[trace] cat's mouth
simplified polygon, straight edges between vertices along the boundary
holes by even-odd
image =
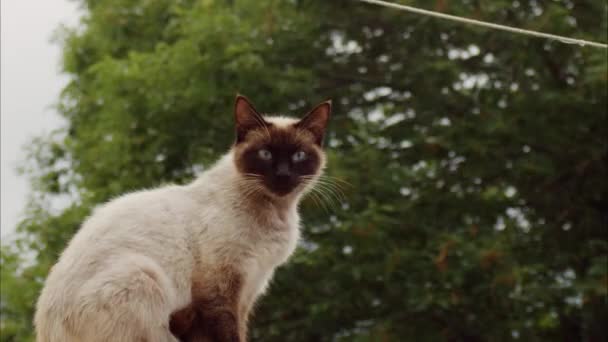
[[[292,176],[287,177],[276,177],[268,178],[264,180],[264,186],[272,193],[277,196],[282,197],[294,192],[298,187],[301,183],[298,177]]]
[[[239,184],[244,194],[265,193],[268,195],[278,197],[283,197],[301,190],[303,185],[306,183],[306,180],[296,175],[282,176],[268,175],[244,174],[243,183]]]

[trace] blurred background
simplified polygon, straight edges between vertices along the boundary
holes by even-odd
[[[270,291],[261,301],[252,323],[252,341],[606,341],[608,337],[608,51],[471,27],[348,0],[231,0],[79,0],[28,10],[2,0],[2,219],[0,324],[2,341],[33,341],[33,306],[48,270],[93,206],[123,193],[168,182],[187,183],[227,150],[233,140],[232,105],[237,91],[249,96],[261,111],[299,115],[321,100],[333,98],[334,112],[327,144],[329,156],[328,174],[337,178],[344,196],[319,206],[312,198],[303,201],[303,240],[292,261],[278,271]],[[400,3],[451,14],[589,40],[608,42],[608,3],[604,0],[494,0],[393,0]],[[40,51],[23,44],[34,32],[46,48]],[[19,187],[12,171],[17,165],[22,174]],[[45,94],[33,92],[50,81]],[[54,36],[54,46],[45,42]]]

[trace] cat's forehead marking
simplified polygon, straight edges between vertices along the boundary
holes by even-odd
[[[264,120],[269,123],[275,125],[280,128],[286,128],[291,126],[298,122],[298,119],[290,117],[280,116],[263,116]]]
[[[261,146],[268,143],[296,145],[303,146],[305,145],[314,146],[314,136],[309,132],[305,130],[296,128],[296,125],[299,121],[299,119],[285,116],[264,116],[264,121],[268,123],[268,126],[251,130],[247,136],[246,142],[246,146]]]

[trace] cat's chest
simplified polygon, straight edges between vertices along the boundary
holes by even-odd
[[[244,215],[232,215],[222,218],[218,217],[213,220],[216,224],[211,224],[200,231],[195,253],[198,267],[211,268],[215,265],[229,265],[240,270],[251,268],[265,272],[272,269],[285,262],[294,249],[299,238],[298,217],[297,213],[291,213],[282,217],[276,216],[263,221]]]
[[[207,213],[206,227],[199,231],[198,250],[193,272],[194,278],[202,278],[205,284],[209,285],[213,288],[222,288],[222,284],[233,283],[228,279],[223,279],[234,274],[238,274],[240,288],[239,293],[245,306],[254,301],[265,289],[276,267],[286,262],[295,249],[299,238],[299,218],[295,210],[285,215],[267,215],[264,220],[237,212],[230,213],[233,215]]]
[[[295,249],[299,236],[298,228],[293,226],[290,230],[281,232],[279,235],[275,231],[273,237],[272,234],[261,242],[249,253],[239,261],[239,270],[243,277],[243,287],[241,293],[241,304],[246,307],[252,304],[258,296],[265,292],[268,284],[273,275],[275,269],[280,265],[286,262]]]
[[[229,301],[235,300],[240,310],[247,311],[255,301],[265,290],[276,268],[288,259],[295,249],[299,235],[298,227],[294,225],[281,230],[258,231],[257,234],[230,234],[225,231],[221,240],[209,240],[193,270],[191,287],[192,300],[204,299],[215,301],[219,298],[229,298]],[[226,284],[238,284],[236,288]]]
[[[299,216],[295,208],[281,213],[269,210],[262,214],[249,211],[235,210],[229,212],[215,213],[209,216],[206,224],[207,228],[202,231],[199,247],[205,252],[211,252],[211,259],[232,259],[220,261],[225,262],[238,262],[242,259],[255,259],[262,264],[271,264],[282,263],[287,256],[292,252],[299,237]]]
[[[290,219],[276,219],[266,225],[254,224],[247,226],[247,232],[243,234],[243,241],[234,247],[241,250],[236,251],[235,255],[240,255],[239,263],[244,263],[245,268],[253,267],[254,269],[258,269],[262,272],[273,269],[287,260],[294,250],[299,238],[299,233],[297,217]]]

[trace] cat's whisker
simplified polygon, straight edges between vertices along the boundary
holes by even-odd
[[[324,192],[329,194],[331,196],[337,200],[337,202],[343,202],[346,200],[346,196],[342,190],[339,185],[336,184],[326,180],[321,179],[316,181],[316,185],[314,186],[317,186],[320,192]]]
[[[339,192],[329,186],[329,185],[321,183],[316,184],[320,190],[326,193],[331,197],[335,199],[336,201],[341,203],[345,200],[344,195]]]
[[[353,186],[349,183],[340,179],[332,177],[326,176],[323,176],[319,177],[318,182],[330,185],[334,188],[339,191],[343,194],[347,187],[348,188],[352,188]]]
[[[317,198],[313,196],[313,194],[311,193],[306,194],[311,196],[310,197],[311,201],[313,201],[316,207],[320,208],[320,203],[319,203]],[[308,197],[307,195],[306,197]]]
[[[319,176],[321,177],[319,178],[329,179],[333,181],[339,182],[345,185],[347,185],[352,187],[352,184],[345,180],[337,177],[323,174]]]
[[[239,195],[239,199],[243,199],[244,200],[249,198],[260,190],[259,188],[257,179],[250,177],[245,177],[238,180],[234,185],[237,190],[238,188],[237,194]],[[229,189],[225,189],[227,193],[234,193],[234,191]]]
[[[244,173],[241,175],[248,177],[259,178],[263,177],[261,175],[252,173]]]
[[[315,198],[318,204],[319,208],[323,209],[324,212],[329,213],[331,212],[331,210],[324,200],[315,192],[311,192],[310,194]]]
[[[325,175],[321,175],[320,177],[319,175],[319,180],[325,182],[330,183],[335,185],[341,189],[344,187],[352,187],[352,184],[348,183],[348,182],[336,177],[327,176]]]
[[[327,205],[330,208],[335,211],[336,210],[335,203],[335,199],[333,198],[324,191],[323,192],[320,188],[314,187],[311,189],[311,193],[315,193],[316,194],[321,198],[323,203]]]
[[[331,188],[335,191],[339,193],[342,198],[344,199],[347,197],[345,193],[346,189],[345,190],[346,186],[344,185],[349,183],[338,183],[334,180],[330,178],[320,178],[318,183],[324,184]]]
[[[323,209],[324,211],[329,213],[329,210],[327,206],[324,201],[325,200],[322,200],[316,192],[312,191],[311,191],[306,194],[306,195],[311,197],[310,198],[315,202],[315,205],[319,208]]]
[[[244,188],[242,191],[243,198],[245,199],[249,198],[257,193],[261,190],[262,190],[261,186],[259,186],[258,182],[252,181],[250,180],[243,183]]]
[[[339,202],[345,202],[346,196],[339,185],[332,182],[328,180],[320,178],[316,178],[312,176],[301,177],[308,183],[314,183],[314,187],[319,187],[320,191],[324,192],[329,193],[331,197],[333,197]]]
[[[317,188],[315,191],[323,200],[323,203],[325,203],[328,209],[332,211],[333,212],[337,211],[338,207],[337,207],[335,199],[323,191]]]
[[[323,193],[328,199],[327,201],[331,206],[333,210],[338,210],[338,209],[341,205],[342,202],[337,199],[336,198],[336,197],[329,192],[325,190],[321,189],[318,189],[319,193]]]
[[[326,189],[332,192],[340,201],[344,201],[346,198],[346,196],[342,190],[340,186],[327,180],[320,179],[316,181],[317,185]]]
[[[257,191],[258,190],[253,187],[251,188],[250,188],[246,191],[242,193],[239,199],[245,201],[249,200],[252,196],[254,196]]]

